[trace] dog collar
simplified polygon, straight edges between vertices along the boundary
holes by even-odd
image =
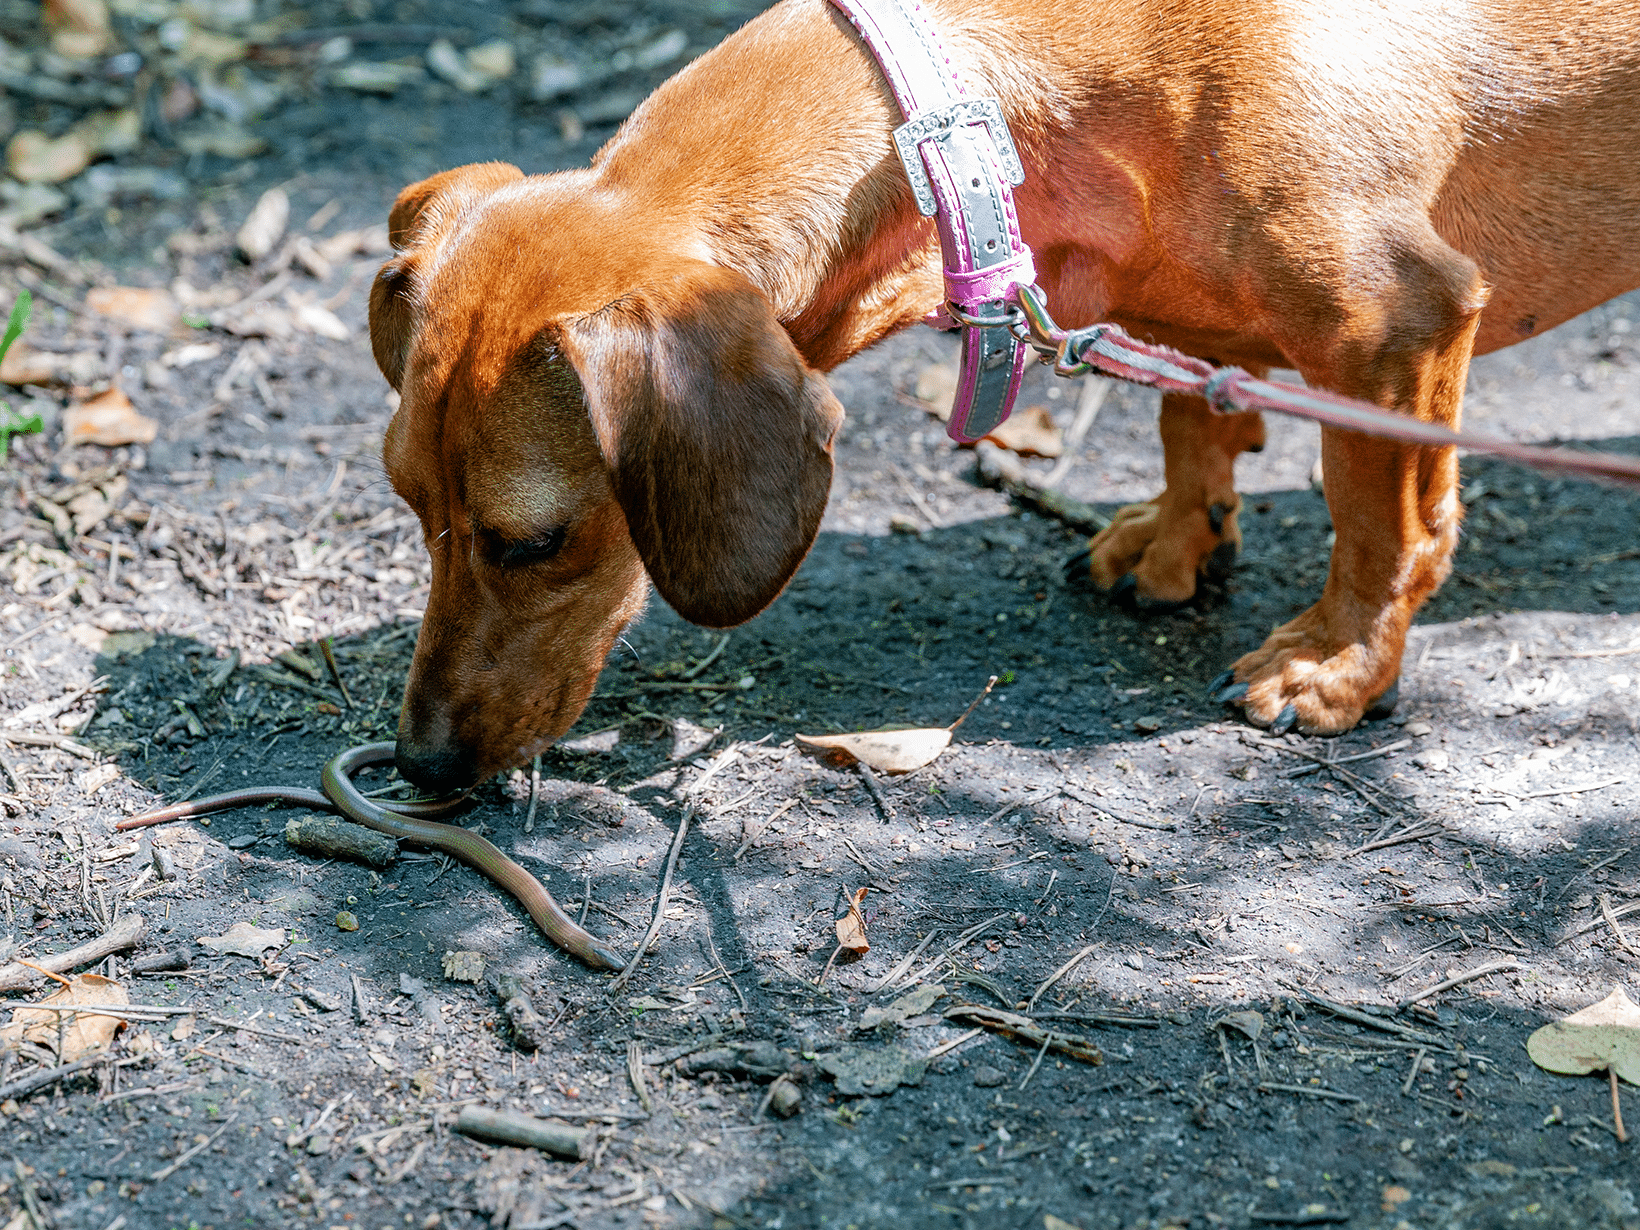
[[[1024,171],[997,99],[969,96],[919,0],[829,0],[853,26],[875,58],[905,119],[892,136],[921,214],[935,218],[942,248],[947,306],[931,324],[961,324],[962,348],[958,390],[947,427],[950,437],[971,444],[995,429],[1009,416],[1031,348],[1012,331],[1009,301],[1013,287],[1033,285],[1035,273],[1030,249],[1021,238],[1011,187],[1024,182]]]

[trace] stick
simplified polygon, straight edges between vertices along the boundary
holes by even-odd
[[[1054,1036],[1050,1030],[1046,1035],[1040,1048],[1030,1068],[1018,1087],[1021,1091],[1026,1087],[1039,1068],[1049,1048]]]
[[[1440,823],[1431,821],[1409,827],[1387,837],[1370,841],[1346,853],[1343,857],[1348,858],[1367,852],[1420,840],[1426,837],[1437,835],[1444,831],[1443,827]]]
[[[798,799],[793,798],[782,805],[769,815],[765,821],[755,831],[749,832],[746,838],[736,850],[732,858],[732,862],[738,862],[757,838],[762,836],[774,822],[797,804]]]
[[[645,1112],[653,1112],[653,1103],[645,1083],[644,1059],[640,1041],[630,1040],[627,1046],[627,1068],[630,1081]]]
[[[928,1053],[925,1059],[930,1062],[946,1054],[976,1037],[986,1032],[983,1028],[976,1027],[945,1043],[935,1048]]]
[[[609,984],[607,994],[614,995],[624,988],[661,927],[670,892],[673,875],[683,842],[695,810],[694,804],[689,804],[683,813],[669,853],[652,920],[629,963]]]
[[[1395,742],[1364,752],[1329,760],[1318,760],[1316,768],[1301,768],[1287,771],[1281,775],[1290,778],[1317,771],[1321,767],[1330,767],[1374,758],[1393,753],[1410,745],[1411,738],[1404,738]]]
[[[1520,962],[1505,960],[1484,965],[1440,982],[1412,997],[1401,1001],[1398,1007],[1402,1009],[1462,984],[1496,973],[1520,969]]]
[[[109,1056],[101,1054],[96,1056],[53,1067],[41,1068],[0,1087],[0,1101],[13,1098],[21,1098],[53,1083],[98,1064],[107,1062]]]
[[[523,827],[525,833],[532,833],[539,799],[541,757],[538,753],[533,759],[530,780],[530,792],[529,803]],[[583,922],[585,914],[583,910]]]
[[[143,934],[146,924],[142,916],[134,913],[121,916],[107,932],[74,949],[41,958],[37,967],[54,974],[98,961],[114,953],[134,947]],[[0,991],[24,988],[38,981],[41,975],[19,963],[15,962],[0,968]]]
[[[1412,1065],[1401,1091],[1403,1097],[1410,1095],[1427,1053],[1427,1048],[1420,1047],[1415,1054]]]
[[[1601,893],[1598,899],[1603,918],[1611,929],[1622,948],[1633,955],[1636,951],[1630,943],[1626,934],[1620,925],[1614,913],[1609,894]]]
[[[1112,384],[1109,380],[1084,377],[1073,422],[1063,439],[1063,452],[1051,470],[1037,485],[1044,491],[1057,487],[1077,461],[1082,444],[1095,419]]]
[[[320,639],[319,646],[326,665],[334,683],[340,692],[346,706],[351,709],[353,704],[350,694],[335,657],[332,645],[332,638],[326,637]]]
[[[1610,1082],[1610,1090],[1616,1137],[1619,1143],[1626,1143],[1627,1138],[1621,1114],[1619,1095],[1619,1083],[1615,1067],[1608,1067],[1608,1074]]]
[[[1329,1089],[1269,1082],[1261,1082],[1257,1087],[1260,1092],[1283,1092],[1305,1096],[1349,1102],[1362,1102],[1361,1098],[1355,1095]]]
[[[884,823],[893,820],[896,815],[895,810],[888,801],[870,767],[863,761],[858,761],[857,766],[861,776],[866,786],[882,813]]]
[[[1027,1014],[1033,1013],[1040,997],[1056,982],[1095,950],[1099,945],[1095,943],[1086,946],[1051,974],[1035,991],[1029,998],[1026,1009]]]
[[[190,1160],[213,1144],[232,1124],[237,1118],[239,1112],[235,1111],[209,1139],[196,1145],[177,1158],[173,1163],[150,1176],[150,1182],[158,1183],[169,1177]]]
[[[590,1154],[594,1131],[590,1129],[580,1129],[520,1113],[469,1105],[460,1112],[454,1129],[463,1134],[515,1146],[536,1148],[568,1159],[585,1160]]]
[[[916,959],[936,937],[943,932],[937,927],[930,930],[929,934],[909,953],[904,957],[885,975],[876,983],[864,991],[868,995],[875,995],[897,979],[913,964]]]
[[[1042,1045],[1068,1057],[1092,1065],[1101,1065],[1104,1061],[1102,1049],[1086,1038],[1044,1029],[1026,1017],[1015,1013],[973,1004],[962,1004],[947,1010],[944,1014],[944,1019],[980,1027],[1032,1045]]]

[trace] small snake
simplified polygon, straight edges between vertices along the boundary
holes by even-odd
[[[115,829],[126,830],[248,806],[279,804],[339,813],[375,831],[447,854],[487,876],[514,896],[551,940],[594,968],[620,969],[627,963],[616,951],[572,921],[538,880],[483,837],[458,826],[436,822],[425,817],[446,814],[464,800],[379,803],[362,796],[350,776],[359,769],[394,759],[395,745],[388,741],[348,748],[327,762],[321,774],[322,792],[300,787],[253,787],[168,806],[121,821]]]

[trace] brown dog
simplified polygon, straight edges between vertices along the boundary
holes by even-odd
[[[933,226],[917,213],[889,134],[901,120],[873,60],[825,0],[785,0],[660,87],[586,169],[533,178],[500,163],[459,168],[405,190],[390,217],[396,249],[371,292],[371,334],[379,365],[403,398],[384,445],[390,477],[423,522],[435,576],[400,719],[399,767],[433,790],[464,786],[544,749],[576,720],[618,632],[642,607],[648,578],[686,619],[718,627],[749,619],[776,596],[811,545],[827,496],[840,409],[820,373],[935,308],[944,298]],[[1640,7],[1617,0],[1476,0],[1359,7],[1319,0],[1162,0],[1022,6],[991,0],[929,0],[928,7],[972,93],[999,96],[1029,173],[1015,200],[1055,317],[1067,327],[1112,318],[1139,335],[1247,368],[1297,367],[1312,384],[1456,424],[1469,356],[1540,331],[1640,283]],[[1236,664],[1227,694],[1256,722],[1330,733],[1350,728],[1396,678],[1408,621],[1446,574],[1460,519],[1454,455],[1328,431],[1322,454],[1337,543],[1322,600]],[[1152,539],[1113,562],[1161,597],[1182,597],[1202,563],[1236,536],[1230,460],[1261,433],[1254,417],[1210,422],[1201,403],[1169,398],[1162,413],[1170,468]]]

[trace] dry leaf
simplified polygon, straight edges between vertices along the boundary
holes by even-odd
[[[282,189],[272,188],[263,193],[241,227],[236,237],[237,248],[247,260],[253,262],[261,260],[270,254],[284,233],[289,220],[290,208],[289,198]]]
[[[862,955],[870,951],[870,946],[865,934],[865,923],[858,907],[869,889],[863,887],[847,897],[847,912],[835,919],[835,929],[839,945],[851,952]]]
[[[889,775],[910,772],[932,762],[950,744],[953,732],[960,726],[995,685],[998,677],[992,676],[980,694],[950,726],[942,728],[919,728],[860,732],[838,735],[809,736],[795,733],[795,741],[802,746],[824,750],[826,762],[840,767],[859,762]]]
[[[172,295],[163,289],[114,286],[93,288],[86,293],[85,304],[88,311],[111,318],[123,324],[155,333],[168,333],[180,323],[180,308]]]
[[[1617,987],[1606,999],[1540,1028],[1530,1036],[1526,1044],[1529,1055],[1538,1066],[1552,1072],[1569,1075],[1582,1075],[1610,1069],[1630,1084],[1640,1084],[1640,1009],[1628,997],[1621,987]]]
[[[909,1018],[926,1012],[938,999],[946,994],[946,988],[941,984],[926,984],[882,1007],[874,1006],[867,1007],[862,1014],[859,1024],[860,1031],[868,1030],[886,1023],[897,1024]]]
[[[1252,1010],[1228,1013],[1215,1024],[1224,1027],[1233,1028],[1251,1040],[1256,1041],[1260,1038],[1264,1025],[1264,1017],[1260,1012]]]
[[[180,1018],[170,1032],[171,1039],[175,1041],[182,1041],[192,1036],[197,1030],[197,1017],[191,1015]]]
[[[70,1062],[86,1054],[106,1048],[123,1021],[119,1016],[66,1013],[49,1010],[47,1005],[63,1007],[79,1004],[122,1005],[130,1002],[128,993],[121,984],[96,974],[82,974],[69,979],[70,985],[59,989],[36,1006],[16,1009],[11,1024],[0,1029],[0,1044],[12,1048],[22,1041],[47,1047],[56,1053],[61,1062]]]
[[[246,922],[242,921],[233,925],[222,937],[200,937],[198,943],[220,954],[244,956],[260,962],[264,950],[281,948],[286,943],[284,930],[257,928]]]
[[[156,421],[138,412],[124,393],[119,388],[112,388],[63,412],[64,442],[70,446],[87,443],[113,447],[135,443],[149,444],[157,437],[158,425]]]
[[[958,387],[959,375],[954,364],[931,364],[920,372],[913,392],[917,399],[927,404],[929,410],[942,420],[948,419]]]
[[[881,772],[892,774],[907,773],[931,763],[951,742],[951,731],[946,728],[926,728],[813,736],[798,734],[794,737],[800,745],[826,750],[828,763],[845,765],[860,761]]]
[[[1063,451],[1063,439],[1062,434],[1047,409],[1039,405],[1031,405],[1017,411],[984,438],[1004,448],[1019,454],[1053,458],[1059,457]]]
[[[482,980],[486,962],[482,954],[474,951],[445,951],[442,962],[444,976],[449,980],[476,984]]]

